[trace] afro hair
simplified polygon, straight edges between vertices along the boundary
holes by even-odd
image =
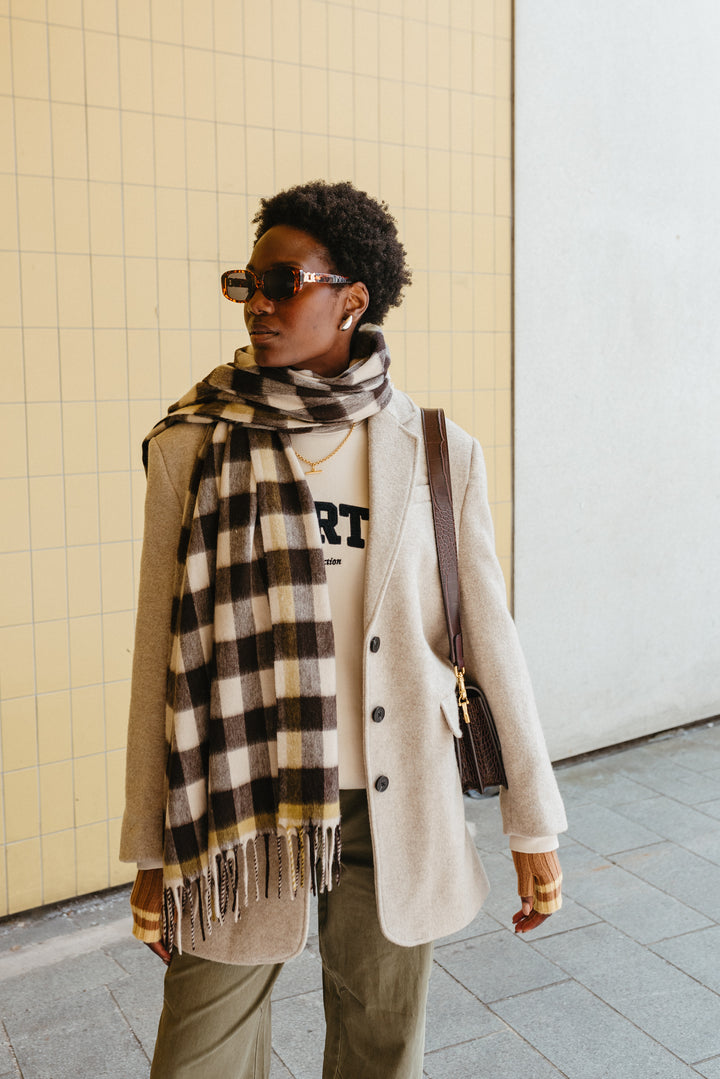
[[[400,304],[403,290],[411,282],[411,272],[407,266],[405,249],[398,238],[396,223],[386,203],[377,201],[348,182],[329,183],[317,180],[282,191],[272,197],[260,199],[260,208],[252,222],[257,225],[255,241],[276,225],[287,225],[304,231],[322,244],[330,255],[334,269],[341,275],[365,284],[370,295],[369,305],[359,322],[381,324],[389,309]]]

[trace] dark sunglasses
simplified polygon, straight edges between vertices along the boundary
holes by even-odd
[[[244,303],[259,289],[268,300],[275,301],[288,299],[295,295],[308,283],[352,284],[350,279],[338,275],[309,272],[289,266],[277,266],[260,275],[255,274],[251,269],[226,271],[221,278],[222,291],[225,297],[233,302]]]

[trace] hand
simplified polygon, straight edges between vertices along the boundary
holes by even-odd
[[[515,933],[525,933],[535,928],[544,922],[551,915],[541,914],[533,909],[533,896],[527,897],[523,896],[521,899],[522,909],[514,914],[512,920],[515,927]]]
[[[166,966],[169,965],[171,957],[161,940],[154,942],[146,942],[146,946],[159,957],[164,962]]]
[[[556,852],[528,853],[513,851],[512,855],[518,878],[518,892],[521,898],[522,908],[512,918],[516,933],[525,933],[539,926],[544,920],[561,907],[562,903],[561,887],[562,883],[562,873]]]

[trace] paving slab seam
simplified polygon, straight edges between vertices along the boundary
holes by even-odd
[[[433,958],[433,965],[436,966],[457,985],[463,990],[469,994],[482,1005],[486,1005],[484,1001],[455,975],[442,964],[438,958]],[[470,938],[458,943],[466,943],[474,938]]]
[[[645,847],[636,849],[645,849],[666,844],[680,848],[695,857],[717,870],[718,863],[704,857],[696,851],[691,849],[676,841],[664,839],[661,844],[646,844]],[[631,868],[614,861],[614,856],[607,856],[599,855],[638,880],[648,882]],[[689,901],[684,899],[683,902],[686,906],[714,922],[720,924],[717,919],[696,907]],[[662,886],[652,883],[654,887],[663,894],[676,899],[671,892],[665,890]],[[629,852],[615,852],[615,856],[625,853],[633,853]],[[593,848],[585,848],[591,850]]]
[[[296,1075],[291,1069],[289,1065],[283,1058],[277,1050],[273,1046],[272,1053],[280,1062],[290,1075],[292,1079],[297,1079]]]
[[[572,1079],[564,1072],[530,1041],[526,1037],[516,1030],[502,1017],[496,1016],[503,1024],[506,1031],[510,1033],[527,1046],[535,1054],[543,1059],[564,1079]],[[425,1059],[445,1052],[449,1049],[471,1044],[495,1037],[502,1032],[496,1030],[456,1043],[429,1051],[424,1054]],[[424,1069],[423,1075],[427,1075]]]
[[[609,924],[600,915],[596,915],[593,911],[574,900],[573,901],[576,907],[592,916],[591,920],[582,924],[584,925],[571,928],[559,928],[555,931],[551,932],[545,931],[541,939],[544,941],[553,939],[560,936],[564,936],[576,929],[584,929],[601,924]],[[674,939],[672,938],[662,938],[665,939]],[[568,900],[571,897],[567,896]],[[527,943],[534,943],[530,941]]]
[[[697,934],[705,932],[713,926],[701,927],[683,932],[666,936],[655,940],[644,942],[643,946],[651,950],[656,954],[655,947],[671,941],[678,940],[685,937],[691,937]],[[660,957],[671,963],[672,961],[663,956]],[[715,922],[714,926],[720,925],[720,923]]]
[[[490,1038],[501,1032],[497,1030],[491,1030],[484,1034],[479,1034],[473,1037],[450,1043],[446,1045],[439,1046],[435,1049],[429,1050],[424,1053],[425,1058],[445,1052],[449,1049],[455,1048],[460,1046],[472,1044],[473,1042],[480,1041],[486,1038]],[[499,1020],[503,1023],[506,1030],[513,1030],[504,1020]]]
[[[662,795],[678,805],[688,805],[675,795],[668,782],[654,781],[642,778],[633,767],[627,766],[625,771],[622,766],[613,772],[613,776],[618,777],[656,795]],[[707,771],[699,771],[684,765],[685,770],[692,774],[692,778],[707,777]],[[625,802],[617,801],[616,806],[628,805],[632,800],[628,797]],[[711,802],[713,798],[705,798],[705,802]],[[648,761],[648,770],[651,770],[651,763]],[[696,803],[700,806],[704,803]]]
[[[655,944],[659,944],[669,940],[679,940],[683,938],[689,938],[701,933],[706,932],[709,927],[700,927],[677,933],[672,935],[661,940],[653,941],[648,943],[647,947],[653,948]],[[720,925],[720,923],[715,922],[715,925]]]
[[[680,848],[686,852],[701,860],[709,866],[718,869],[718,863],[706,858],[695,850],[685,846],[684,844],[664,837],[659,843],[646,844],[642,847],[633,849],[629,851],[615,852],[611,855],[598,855],[611,862],[639,879],[643,879],[631,869],[613,860],[623,854],[633,853],[634,850],[641,850],[648,849],[664,845],[668,845]],[[664,890],[657,885],[654,885],[659,890]],[[587,849],[592,851],[592,847]]]
[[[636,943],[638,943],[647,950],[651,951],[655,954],[661,954],[655,951],[656,947],[675,940],[682,936],[689,936],[695,933],[700,933],[706,931],[709,927],[701,927],[701,928],[691,931],[686,934],[675,934],[649,941],[639,942],[634,938],[630,937]],[[672,965],[677,966],[672,961],[661,955],[660,957]],[[706,985],[701,980],[700,984]],[[677,967],[677,969],[682,969],[684,968]],[[716,992],[715,990],[711,990],[712,992]]]
[[[677,764],[678,767],[687,772],[693,773],[698,776],[705,776],[716,768],[716,762],[708,768],[699,768],[693,764],[689,763],[685,760],[680,760]],[[649,766],[655,763],[662,764],[668,764],[672,758],[656,755],[647,762]],[[621,762],[617,769],[617,773],[630,776],[632,765],[625,765],[626,773]],[[632,771],[632,780],[645,786],[651,786],[649,782],[638,778],[636,773]],[[651,753],[647,755],[651,758]],[[673,796],[669,793],[669,797]]]
[[[528,1039],[516,1031],[506,1022],[509,1029],[536,1054],[547,1062],[549,1066],[556,1070],[563,1079],[573,1079],[565,1072],[544,1053]]]
[[[666,957],[655,951],[652,945],[648,945],[649,950],[671,966],[682,973],[686,977],[695,982],[708,992],[716,996],[720,997],[720,993],[713,989],[700,979],[684,968]],[[671,940],[676,938],[665,938]],[[702,930],[697,931],[702,933]]]
[[[569,975],[566,980],[580,985],[603,1005],[613,1011],[642,1034],[654,1042],[666,1052],[670,1054],[684,1065],[695,1070],[695,1066],[706,1062],[707,1059],[711,1060],[720,1058],[720,1054],[693,1062],[684,1059],[668,1045],[662,1042],[649,1031],[627,1015],[616,1006],[589,986],[580,977]],[[660,957],[667,963],[698,984],[704,989],[716,996],[720,996],[702,982],[687,971],[677,966],[664,957]],[[615,931],[635,944],[639,943],[628,934],[614,926]],[[559,960],[553,958],[552,962],[564,973],[568,973]],[[580,931],[587,927],[578,927],[578,930],[569,930],[567,935]],[[534,948],[533,942],[529,941],[529,945]],[[494,1011],[491,1003],[487,1005]],[[501,998],[506,1001],[511,997]],[[493,1003],[502,1003],[499,1000]],[[560,982],[552,984],[563,984]]]
[[[604,861],[609,862],[611,856],[602,854],[588,844],[574,838],[572,840],[572,846],[579,847]],[[563,836],[561,836],[558,852],[559,857],[562,858],[563,852],[563,844],[562,842]],[[645,846],[653,846],[657,844],[645,844]],[[616,856],[622,852],[615,852]],[[661,839],[660,842],[669,842]],[[565,889],[563,889],[563,894],[565,893]],[[570,846],[568,843],[566,846]]]
[[[683,1059],[674,1051],[651,1034],[614,1005],[609,1002],[578,978],[569,977],[560,982],[552,983],[553,986],[570,983],[579,985],[604,1007],[613,1012],[642,1035],[687,1068],[695,1069],[694,1065]],[[509,1023],[506,1019],[497,1014],[497,1017],[507,1024],[516,1036],[525,1041],[539,1055],[543,1056],[540,1050]],[[549,1058],[545,1057],[552,1067],[564,1075],[556,1063]],[[529,990],[527,994],[517,994],[521,996],[547,988],[543,986],[533,990]],[[516,997],[506,997],[493,1003],[499,1004]],[[486,1005],[496,1014],[492,1004]]]
[[[23,1079],[23,1073],[21,1069],[8,1031],[4,1021],[0,1021],[5,1041],[8,1047],[11,1056],[20,1079]]]
[[[121,1005],[110,987],[106,985],[106,988],[114,1004],[130,1031],[131,1035],[148,1062],[151,1063],[150,1059],[135,1031],[131,1023],[125,1013]]]
[[[133,976],[133,969],[127,966],[117,954],[113,954],[107,947],[100,949],[106,956],[118,965],[125,975],[132,979]]]
[[[642,783],[642,781],[634,780],[640,785],[651,791],[656,799],[662,798],[683,810],[691,810],[700,814],[713,824],[716,831],[720,823],[717,817],[704,811],[702,807],[707,804],[711,804],[718,799],[710,798],[690,804],[676,797],[665,789],[659,790]],[[633,817],[622,811],[635,806],[633,801],[616,803],[614,808],[624,817],[631,821],[635,821]],[[705,773],[695,773],[700,776]]]
[[[564,976],[559,978],[555,981],[550,982],[524,990],[518,993],[512,993],[496,998],[491,1001],[480,1001],[496,1015],[493,1005],[498,1005],[507,1001],[520,999],[533,993],[537,992],[550,986],[557,986],[578,981],[579,980],[570,975],[560,967],[560,964],[553,961],[553,965],[557,966]],[[507,1023],[501,1016],[497,1015],[498,1018]]]
[[[654,842],[643,842],[642,844],[621,849],[614,850],[607,854],[598,855],[610,861],[615,857],[620,855],[633,853],[635,850],[648,848],[661,845],[669,841],[667,837],[662,836],[658,834],[658,839]],[[573,840],[579,845],[592,852],[598,854],[596,850],[578,840]]]
[[[712,867],[718,870],[718,863],[704,857],[696,851],[691,849],[676,841],[666,838],[661,838],[658,843],[649,843],[637,848],[632,848],[627,851],[617,851],[607,855],[598,853],[595,849],[577,840],[573,840],[573,843],[606,862],[608,866],[597,866],[598,870],[613,866],[628,874],[641,883],[649,884],[648,880],[628,866],[615,860],[622,855],[631,854],[637,850],[643,850],[668,845],[678,847]],[[605,918],[587,905],[587,899],[583,905],[572,896],[572,877],[566,876],[563,882],[563,893],[575,903],[591,913],[601,922],[606,922]],[[696,906],[688,899],[681,900],[685,906],[716,924],[720,924],[719,920]],[[652,883],[652,887],[662,894],[671,899],[678,899],[675,895],[658,884]],[[674,935],[664,938],[659,938],[651,943],[660,943],[660,940],[672,939]],[[559,854],[562,859],[562,845]],[[643,942],[645,946],[651,942]],[[575,930],[565,930],[571,932]]]

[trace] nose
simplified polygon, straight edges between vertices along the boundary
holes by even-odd
[[[266,297],[260,288],[256,289],[250,298],[246,300],[245,305],[246,311],[252,314],[267,313],[274,311],[274,303]]]

